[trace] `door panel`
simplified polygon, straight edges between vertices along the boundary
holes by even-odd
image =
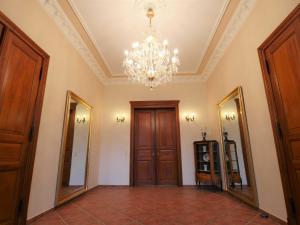
[[[274,66],[274,71],[276,74],[276,82],[277,82],[283,108],[283,113],[284,113],[288,132],[293,132],[294,129],[300,129],[300,92],[299,93],[300,85],[300,76],[299,57],[300,59],[299,50],[299,37],[297,37],[296,33],[291,33],[291,35],[286,38],[280,46],[276,46],[276,48],[271,50],[270,54],[272,62]]]
[[[134,130],[135,128],[134,154],[135,152],[134,161],[134,180],[136,185],[146,185],[155,184],[154,163],[153,157],[154,151],[153,146],[154,148],[154,112],[150,110],[137,110],[135,113],[135,125]]]
[[[266,57],[270,66],[270,79],[277,120],[279,129],[279,136],[283,135],[280,141],[283,149],[287,167],[288,175],[288,181],[291,188],[291,196],[288,197],[294,199],[295,207],[288,206],[291,211],[294,211],[294,215],[299,225],[300,223],[300,152],[300,72],[300,28],[299,17],[294,22],[289,25],[270,45],[265,51]]]
[[[177,157],[175,153],[174,155],[174,150],[172,150],[160,149],[160,151],[159,160],[164,161],[176,161],[177,159]]]
[[[177,167],[177,162],[175,161],[169,161],[161,160],[159,161],[158,180],[158,184],[163,185],[176,185],[178,184]]]
[[[161,149],[175,149],[176,147],[176,123],[175,110],[157,110],[156,113],[156,132],[157,146]]]
[[[169,109],[171,110],[156,110],[156,142],[157,164],[157,183],[159,184],[174,185],[178,184],[177,170],[177,151],[176,144],[177,146],[176,135],[176,117],[175,110]]]
[[[135,157],[137,161],[152,161],[153,156],[152,149],[150,148],[146,149],[148,148],[142,149],[144,148],[139,148],[138,152],[137,150],[135,156]]]
[[[22,145],[18,144],[10,143],[0,143],[0,162],[4,164],[6,162],[10,162],[14,161],[18,163],[20,161],[22,154]]]
[[[155,179],[153,169],[153,162],[149,160],[138,160],[136,161],[135,174],[135,180],[136,180],[135,184],[138,185],[151,185],[155,184]]]
[[[298,140],[296,140],[290,143],[291,146],[292,156],[294,159],[300,160],[300,139]]]
[[[18,179],[18,172],[12,169],[10,170],[6,170],[6,171],[2,168],[0,173],[0,177],[1,183],[3,180],[3,184],[0,185],[0,193],[5,193],[5,195],[1,195],[1,201],[0,220],[0,224],[6,224],[6,222],[10,222],[7,224],[12,224],[15,218],[14,219],[15,211],[15,206],[17,199],[15,192],[19,191],[17,189],[18,183],[17,185]]]
[[[3,54],[5,58],[1,75],[1,105],[4,106],[0,108],[0,131],[10,132],[22,135],[23,136],[28,124],[28,114],[32,113],[32,108],[30,104],[35,101],[38,84],[38,77],[40,73],[41,65],[41,57],[34,52],[19,39],[11,33],[8,33],[6,47]]]
[[[18,209],[19,199],[24,197],[21,194],[24,175],[25,162],[27,158],[30,132],[33,120],[33,114],[38,91],[40,72],[41,72],[42,60],[41,56],[34,51],[13,33],[8,31],[4,38],[4,45],[0,57],[0,148],[0,214],[0,224],[11,225],[16,224],[18,213]]]
[[[135,120],[136,118],[136,125],[135,129],[136,133],[135,140],[135,146],[138,148],[143,148],[141,147],[148,148],[148,149],[153,147],[153,120],[154,115],[153,111],[138,111],[137,110]]]

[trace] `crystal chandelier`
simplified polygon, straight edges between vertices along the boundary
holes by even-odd
[[[147,10],[147,17],[149,18],[149,22],[150,34],[142,43],[133,42],[131,51],[125,50],[125,57],[123,63],[124,70],[130,80],[143,84],[148,87],[153,88],[161,84],[168,82],[172,80],[173,75],[177,73],[180,62],[178,56],[178,50],[174,49],[172,54],[168,48],[168,41],[166,40],[161,43],[154,37],[152,29],[152,19],[154,16],[154,11],[152,7]]]

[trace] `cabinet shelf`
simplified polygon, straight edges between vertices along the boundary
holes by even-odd
[[[198,170],[198,172],[203,173],[211,173],[211,171],[210,170],[204,171],[206,170]]]

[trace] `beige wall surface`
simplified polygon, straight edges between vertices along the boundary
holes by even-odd
[[[219,129],[219,124],[217,110],[217,104],[238,85],[243,87],[252,151],[257,184],[260,208],[286,221],[286,212],[277,156],[272,132],[270,119],[258,56],[257,49],[262,43],[289,13],[299,2],[299,0],[258,0],[253,11],[228,49],[207,83],[209,125],[211,132],[215,138],[220,138]]]
[[[29,207],[28,218],[31,218],[53,207],[54,202],[61,140],[66,96],[67,90],[71,90],[84,99],[94,107],[93,112],[90,158],[90,172],[88,182],[90,188],[98,184],[98,174],[100,139],[99,141],[100,127],[100,118],[102,99],[102,86],[97,79],[84,62],[80,56],[67,40],[63,34],[44,10],[40,6],[37,0],[0,0],[0,10],[10,18],[14,22],[41,47],[50,55],[50,61],[41,121],[35,161]]]
[[[195,83],[175,84],[166,85],[156,88],[152,91],[141,85],[129,85],[109,86],[105,87],[104,94],[103,120],[101,138],[100,167],[100,179],[99,181],[101,185],[129,185],[129,164],[130,142],[130,105],[129,101],[150,100],[180,100],[179,106],[180,120],[181,144],[183,183],[186,185],[195,184],[194,169],[193,141],[201,140],[201,127],[205,126],[206,118],[206,89],[203,83]],[[195,113],[195,122],[188,123],[184,117],[184,113]],[[124,124],[116,122],[116,114],[123,114],[127,117]]]

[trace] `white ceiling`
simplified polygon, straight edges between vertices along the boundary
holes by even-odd
[[[161,8],[156,10],[156,15],[153,20],[153,24],[157,32],[156,36],[161,40],[167,39],[171,48],[179,48],[181,64],[178,72],[185,73],[195,73],[201,62],[210,41],[227,4],[229,0],[166,0],[166,7]],[[123,75],[122,63],[124,50],[130,48],[133,41],[140,41],[144,39],[148,24],[148,20],[143,9],[134,6],[134,0],[69,0],[71,4],[85,28],[94,42],[99,52],[110,69],[113,75]]]

